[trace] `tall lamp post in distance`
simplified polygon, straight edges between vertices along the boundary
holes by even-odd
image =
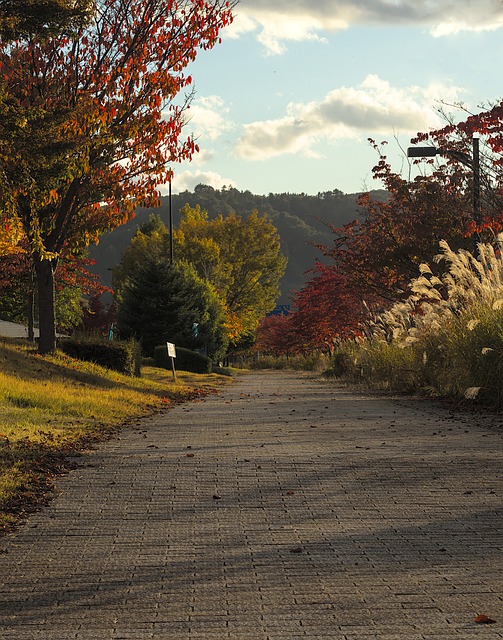
[[[170,264],[173,265],[173,229],[172,206],[172,177],[171,175],[169,182],[168,201],[169,223],[170,252]]]
[[[409,147],[407,150],[407,156],[411,158],[426,157],[433,157],[437,155],[449,155],[466,166],[472,169],[473,175],[473,218],[476,225],[479,226],[481,218],[480,181],[480,163],[479,134],[475,133],[472,139],[472,157],[463,152],[430,146],[426,147]]]

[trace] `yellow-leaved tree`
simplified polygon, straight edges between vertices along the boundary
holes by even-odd
[[[174,233],[177,260],[185,260],[194,266],[199,276],[209,281],[223,299],[227,312],[227,327],[230,340],[235,345],[245,342],[253,336],[261,319],[273,308],[280,293],[279,284],[286,267],[287,260],[281,252],[280,239],[277,230],[265,214],[261,216],[255,209],[245,218],[233,212],[225,216],[220,215],[210,221],[206,211],[186,205],[181,212],[181,223]]]
[[[9,216],[0,213],[0,258],[17,253],[22,251],[20,244],[24,234],[20,220],[14,216]]]

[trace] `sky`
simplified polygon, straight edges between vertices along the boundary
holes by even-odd
[[[503,59],[503,0],[241,0],[234,10],[234,23],[221,32],[222,42],[209,51],[202,51],[188,69],[193,78],[194,95],[185,131],[195,137],[201,150],[190,163],[176,165],[172,186],[174,194],[202,183],[219,189],[226,185],[260,194],[289,192],[313,195],[337,189],[349,194],[382,186],[371,177],[377,156],[367,140],[388,141],[387,153],[394,169],[409,172],[405,151],[413,135],[445,124],[442,110],[462,121],[463,115],[457,104],[473,113],[503,98],[501,67]]]

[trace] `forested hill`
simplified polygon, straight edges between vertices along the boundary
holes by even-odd
[[[209,214],[210,219],[220,214],[225,215],[232,211],[245,218],[254,208],[261,214],[266,212],[278,230],[284,254],[288,257],[288,266],[282,282],[282,295],[278,303],[289,304],[291,292],[302,288],[306,271],[314,266],[315,260],[322,255],[312,243],[330,244],[332,234],[327,224],[340,226],[358,217],[357,194],[344,194],[337,190],[321,193],[315,196],[288,193],[263,195],[255,195],[250,192],[224,187],[221,191],[205,185],[198,185],[193,192],[186,191],[172,196],[173,226],[178,226],[181,208],[187,203],[192,207],[198,205]],[[166,196],[160,208],[139,210],[133,220],[101,238],[99,245],[91,249],[91,257],[97,261],[95,271],[99,273],[104,283],[111,285],[111,270],[118,262],[124,250],[142,223],[146,221],[152,212],[157,212],[169,227],[169,204]],[[382,193],[376,191],[376,198]]]

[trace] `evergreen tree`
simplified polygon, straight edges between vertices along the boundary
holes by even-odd
[[[216,359],[224,355],[227,345],[224,325],[225,315],[222,304],[210,285],[198,277],[191,266],[184,264],[172,265],[154,256],[150,256],[128,277],[124,284],[118,301],[117,318],[120,335],[124,338],[134,337],[139,340],[146,355],[152,355],[155,347],[166,342],[172,342],[178,346],[193,349],[205,349],[210,357]]]
[[[119,263],[113,269],[113,286],[118,297],[127,279],[134,273],[147,261],[153,259],[164,262],[169,262],[169,233],[165,225],[157,214],[151,214],[146,222],[142,224],[123,253]]]

